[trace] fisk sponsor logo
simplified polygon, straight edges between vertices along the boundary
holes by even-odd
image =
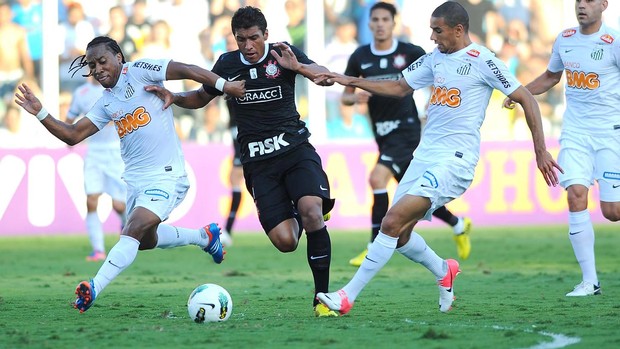
[[[262,103],[282,99],[281,86],[275,86],[273,87],[265,88],[261,89],[247,90],[244,96],[236,99],[239,104],[247,104]]]
[[[567,86],[573,88],[591,90],[597,89],[600,85],[599,75],[595,73],[588,73],[581,71],[572,71],[567,69],[565,70],[567,81]]]
[[[289,146],[289,143],[283,139],[284,133],[279,134],[281,135],[274,136],[266,139],[262,141],[252,142],[248,143],[248,148],[250,152],[250,159],[258,155],[262,155],[269,154],[275,151],[277,151],[284,147]]]
[[[117,131],[119,138],[123,138],[124,136],[133,132],[141,127],[145,126],[150,123],[151,119],[150,115],[143,106],[140,106],[131,113],[127,113],[118,120],[114,121]]]
[[[509,81],[504,77],[501,71],[497,65],[491,60],[487,60],[486,63],[496,77],[502,84],[504,88],[508,88],[512,86],[511,85]]]
[[[450,88],[438,86],[433,86],[432,94],[430,100],[430,105],[441,105],[450,107],[455,108],[460,106],[461,102],[460,90],[456,88]]]

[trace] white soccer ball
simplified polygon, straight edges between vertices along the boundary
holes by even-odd
[[[187,305],[189,316],[192,320],[198,323],[209,322],[219,322],[228,320],[232,312],[233,306],[233,302],[231,297],[227,290],[220,286],[215,284],[204,284],[195,288],[190,295],[188,301]]]

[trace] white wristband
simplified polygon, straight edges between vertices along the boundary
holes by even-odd
[[[48,111],[47,111],[43,106],[40,111],[37,113],[36,118],[40,121],[41,121],[49,115]]]
[[[215,85],[214,87],[219,90],[219,91],[224,92],[224,86],[226,81],[225,79],[221,77],[216,80]]]

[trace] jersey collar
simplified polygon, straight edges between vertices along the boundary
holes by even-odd
[[[258,64],[264,60],[267,56],[269,53],[269,45],[266,41],[265,43],[265,47],[264,54],[256,63],[252,63],[246,60],[241,52],[239,52],[241,62],[246,65],[251,65]]]
[[[393,41],[392,45],[389,49],[385,50],[377,50],[375,46],[374,41],[370,43],[370,45],[371,53],[377,56],[381,56],[390,54],[396,51],[398,44],[398,43],[397,39],[393,39]]]

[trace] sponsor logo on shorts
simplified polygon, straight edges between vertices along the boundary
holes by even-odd
[[[162,198],[165,199],[169,199],[170,195],[166,191],[159,189],[148,189],[143,192],[147,195],[155,197],[153,198],[156,199]],[[157,200],[153,200],[151,201],[155,201]]]
[[[401,121],[399,120],[388,120],[390,121],[377,122],[375,123],[376,131],[377,135],[382,136],[384,136],[392,132],[393,130],[398,129],[399,126]]]

